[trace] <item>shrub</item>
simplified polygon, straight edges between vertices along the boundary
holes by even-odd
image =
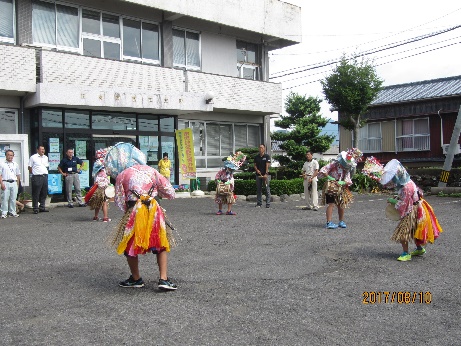
[[[271,180],[270,184],[271,194],[276,195],[289,194],[287,195],[295,194],[299,194],[303,192],[303,178],[297,178],[290,180]],[[238,195],[256,195],[257,192],[256,187],[256,182],[253,178],[253,180],[234,180],[234,193]],[[214,180],[208,183],[208,191],[216,191],[216,181]]]

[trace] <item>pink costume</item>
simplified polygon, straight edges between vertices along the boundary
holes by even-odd
[[[116,180],[115,193],[115,202],[118,207],[126,213],[119,226],[119,231],[122,233],[119,238],[118,253],[133,257],[151,251],[169,251],[170,247],[166,232],[165,219],[164,211],[158,204],[154,198],[158,195],[165,198],[174,199],[175,195],[174,189],[168,180],[164,177],[155,169],[146,165],[135,165],[125,169],[119,173]]]

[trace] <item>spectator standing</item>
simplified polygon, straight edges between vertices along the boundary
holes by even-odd
[[[266,148],[264,144],[259,145],[259,154],[255,156],[254,163],[254,167],[256,174],[257,200],[256,207],[262,207],[262,188],[264,184],[266,187],[266,208],[270,207],[271,198],[270,189],[270,177],[269,172],[270,162],[270,156],[265,153]]]
[[[86,205],[83,201],[81,195],[80,181],[79,177],[79,173],[84,165],[84,161],[74,156],[74,149],[67,149],[66,155],[60,162],[58,166],[58,170],[65,179],[65,183],[66,195],[69,209],[74,207],[72,197],[72,188],[75,187],[76,198],[78,203],[80,207],[85,207]]]
[[[0,179],[2,194],[2,213],[1,218],[5,218],[9,215],[15,217],[19,216],[16,211],[16,198],[18,193],[18,189],[20,184],[20,171],[19,167],[17,163],[13,161],[14,155],[13,150],[7,150],[5,154],[6,154],[6,160],[0,164]]]
[[[168,157],[168,153],[166,152],[164,153],[163,154],[163,159],[159,161],[158,166],[160,174],[169,180],[170,180],[170,176],[171,172],[170,173],[171,166],[171,162]]]
[[[302,208],[304,210],[311,210],[318,211],[318,203],[317,176],[319,169],[319,165],[317,161],[313,158],[313,154],[310,150],[306,154],[306,158],[307,160],[304,164],[302,169],[303,177],[304,194],[306,203],[306,207]]]
[[[48,191],[48,173],[49,163],[48,158],[45,154],[45,150],[44,146],[37,146],[37,153],[31,156],[29,160],[29,166],[28,164],[29,173],[32,174],[32,200],[33,210],[34,214],[38,214],[38,212],[49,212],[45,208],[45,204],[46,198]]]

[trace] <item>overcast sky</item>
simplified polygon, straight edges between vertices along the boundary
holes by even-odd
[[[334,0],[326,1],[284,0],[302,8],[302,43],[294,46],[270,52],[270,73],[272,81],[282,83],[284,101],[290,91],[303,95],[324,98],[319,80],[330,74],[335,65],[319,66],[337,61],[344,52],[349,55],[354,53],[375,52],[366,56],[372,59],[379,77],[384,80],[384,86],[445,77],[461,75],[461,26],[461,9],[461,1],[443,0],[426,2],[411,0],[390,0],[381,2],[366,0]],[[329,112],[329,106],[325,101],[322,105],[322,114],[335,120],[338,114]]]

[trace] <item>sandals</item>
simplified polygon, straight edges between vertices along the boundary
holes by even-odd
[[[218,215],[222,215],[223,214],[222,210],[217,210],[219,211],[215,214]]]
[[[236,213],[232,211],[228,211],[227,213],[226,211],[226,215],[238,215]]]

